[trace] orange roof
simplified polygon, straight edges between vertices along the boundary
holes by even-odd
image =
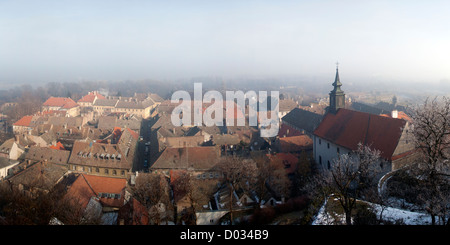
[[[78,199],[83,207],[86,207],[91,197],[98,197],[99,193],[121,194],[121,199],[107,198],[101,198],[99,199],[102,204],[109,206],[122,206],[123,202],[123,191],[126,186],[126,179],[114,178],[97,176],[81,174],[75,181],[70,188],[67,194],[72,197]]]
[[[279,138],[280,147],[283,152],[291,152],[300,151],[310,147],[312,147],[313,142],[311,138],[309,136],[305,135],[301,135],[299,136],[295,136],[285,137]]]
[[[373,149],[379,150],[383,159],[391,160],[393,153],[397,146],[402,133],[402,128],[406,125],[406,120],[392,118],[344,109],[340,108],[336,114],[328,113],[314,132],[315,135],[319,137],[351,150],[356,150],[359,143],[370,146]]]
[[[61,150],[65,150],[65,149],[61,142],[56,142],[58,143],[54,146],[50,146],[51,149]]]
[[[60,97],[51,97],[44,102],[43,106],[60,107],[65,109],[69,109],[78,106],[78,104],[70,98]]]
[[[99,93],[95,91],[91,92],[88,93],[88,94],[84,96],[80,99],[79,98],[78,102],[94,102],[96,96],[99,99],[106,99],[106,97],[105,97]]]
[[[138,139],[139,138],[139,134],[132,130],[128,128],[127,129],[130,133],[133,138]]]
[[[23,117],[19,120],[12,125],[14,126],[22,126],[29,127],[31,123],[33,116],[25,116]]]

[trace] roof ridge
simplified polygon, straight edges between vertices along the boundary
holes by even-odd
[[[86,182],[89,187],[94,193],[97,197],[98,194],[93,188],[90,184],[88,180],[85,178],[84,174],[81,174],[81,175]]]

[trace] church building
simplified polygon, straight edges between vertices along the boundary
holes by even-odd
[[[361,143],[381,152],[381,158],[388,163],[389,172],[394,170],[408,163],[415,154],[415,148],[409,134],[410,126],[408,121],[402,119],[383,116],[347,109],[345,107],[345,95],[341,88],[342,85],[340,81],[338,68],[337,67],[335,80],[333,84],[333,89],[330,93],[330,104],[328,111],[319,125],[314,131],[313,136],[313,150],[314,158],[319,167],[330,169],[334,160],[341,154],[346,154],[357,150],[358,144]]]

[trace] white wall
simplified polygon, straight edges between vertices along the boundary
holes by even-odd
[[[348,149],[330,142],[314,135],[313,138],[313,142],[314,146],[313,148],[314,154],[314,158],[319,167],[328,168],[328,161],[331,167],[332,163],[333,165],[333,159],[337,158],[338,154],[338,147],[339,149],[339,154],[347,154],[351,152],[352,151]]]

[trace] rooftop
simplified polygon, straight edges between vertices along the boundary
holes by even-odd
[[[405,120],[380,116],[372,114],[344,109],[339,109],[335,115],[330,113],[325,116],[322,122],[314,132],[315,135],[351,150],[356,150],[359,143],[369,146],[380,151],[383,158],[390,160],[398,144],[403,128],[406,124]]]

